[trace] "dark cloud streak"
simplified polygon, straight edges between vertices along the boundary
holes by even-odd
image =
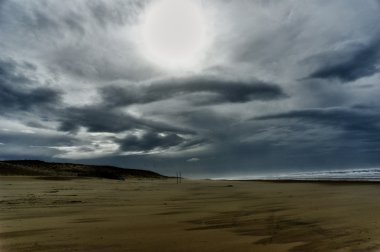
[[[282,119],[284,120],[289,119],[304,120],[312,122],[317,123],[327,124],[334,127],[341,127],[347,130],[352,131],[376,131],[380,132],[380,114],[372,112],[369,113],[364,111],[352,109],[342,108],[325,108],[321,109],[310,109],[296,110],[288,112],[269,115],[265,115],[256,117],[252,120],[261,120]]]
[[[265,121],[270,120],[278,120],[283,123],[286,122],[291,125],[293,129],[297,128],[297,124],[303,126],[303,128],[308,129],[312,127],[317,127],[326,126],[331,129],[337,129],[339,133],[334,133],[332,138],[328,141],[330,146],[339,146],[340,149],[355,148],[349,151],[355,150],[358,152],[373,152],[374,149],[378,149],[380,145],[380,113],[373,111],[375,110],[365,111],[360,109],[348,108],[329,108],[325,109],[310,109],[298,110],[276,114],[257,117],[253,120]],[[329,129],[325,129],[326,133],[322,130],[320,131],[322,135],[329,135]]]
[[[281,87],[275,84],[271,84],[259,81],[244,82],[242,81],[231,81],[220,78],[214,78],[201,77],[197,78],[173,79],[158,81],[145,86],[131,85],[126,87],[112,86],[101,89],[101,94],[105,103],[111,106],[125,106],[135,104],[143,104],[182,96],[190,94],[212,94],[217,96],[211,99],[207,102],[211,104],[226,103],[242,103],[257,100],[267,101],[281,99],[287,97]]]
[[[61,92],[57,90],[47,87],[29,87],[35,82],[26,76],[17,72],[18,66],[14,61],[0,61],[0,110],[5,113],[10,114],[14,113],[18,110],[25,111],[42,110],[55,107],[61,102]],[[33,69],[33,65],[28,64],[23,65]]]
[[[365,77],[370,76],[378,72],[378,65],[380,62],[380,40],[376,38],[376,40],[368,44],[359,44],[355,46],[349,48],[349,50],[343,53],[331,52],[329,53],[333,55],[326,54],[317,56],[321,62],[326,62],[323,66],[311,74],[310,74],[309,78],[313,78],[328,79],[336,78],[345,81],[354,81],[361,78]]]
[[[151,151],[157,149],[161,150],[179,146],[188,142],[185,138],[173,133],[166,134],[162,134],[155,132],[145,132],[140,136],[132,135],[128,136],[123,139],[118,141],[120,145],[121,150],[126,151],[131,151],[146,152]],[[191,146],[186,146],[189,147]]]
[[[177,132],[187,134],[194,134],[193,130],[167,125],[169,124],[142,118],[137,118],[131,115],[122,112],[116,109],[112,110],[106,107],[99,105],[93,105],[95,106],[74,107],[70,107],[62,111],[59,120],[61,124],[58,130],[76,132],[81,126],[87,128],[88,131],[93,132],[111,132],[115,133],[133,129],[153,129],[164,132]]]

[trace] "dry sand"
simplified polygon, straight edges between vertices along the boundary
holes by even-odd
[[[0,177],[0,252],[23,251],[258,251],[380,251],[380,184],[346,183],[276,183],[266,182],[184,181],[180,186],[173,180],[137,180],[119,181],[95,179],[49,180],[41,180],[29,177]]]

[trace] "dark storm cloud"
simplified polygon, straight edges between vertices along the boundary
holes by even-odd
[[[56,133],[28,132],[17,131],[16,129],[10,129],[6,131],[0,129],[0,143],[2,143],[0,146],[0,159],[42,159],[49,161],[57,160],[56,155],[59,155],[61,152],[53,147],[59,147],[74,146],[81,144],[82,140],[70,135]]]
[[[368,108],[362,109],[357,107],[355,108],[338,108],[310,109],[298,110],[282,113],[258,117],[254,120],[279,120],[283,122],[288,121],[295,129],[297,125],[306,129],[320,125],[328,126],[328,129],[321,129],[319,130],[322,135],[331,129],[340,130],[340,132],[330,139],[330,145],[340,145],[340,148],[346,148],[353,147],[351,143],[355,143],[356,147],[356,151],[365,152],[363,151],[372,152],[380,147],[380,113],[373,108],[369,110]]]
[[[165,134],[161,134],[156,132],[144,132],[141,136],[132,135],[128,136],[121,140],[116,141],[120,144],[120,149],[124,151],[129,151],[146,152],[154,150],[158,150],[167,149],[172,147],[183,148],[189,148],[203,143],[203,140],[189,140],[174,133]]]
[[[184,128],[172,126],[168,124],[148,119],[138,118],[115,109],[114,110],[100,105],[93,105],[95,106],[73,107],[62,110],[59,121],[61,122],[59,130],[64,131],[70,131],[72,132],[77,131],[80,127],[84,127],[91,132],[110,132],[115,133],[133,129],[152,129],[163,132],[175,132],[187,134],[193,134],[194,131]]]
[[[295,110],[256,117],[240,126],[240,141],[234,137],[229,139],[230,148],[219,148],[218,153],[230,153],[236,161],[241,160],[243,165],[253,161],[270,170],[280,164],[285,169],[324,169],[336,169],[342,167],[366,167],[377,164],[380,159],[377,154],[380,149],[380,115],[374,107],[361,105],[344,108],[324,108]],[[263,167],[260,171],[265,171]]]
[[[17,73],[17,63],[11,60],[1,60],[0,58],[0,78],[1,84],[2,86],[7,85],[13,85],[24,84],[30,81],[29,80],[29,79],[24,76],[23,74]],[[33,68],[32,65],[25,65],[31,68]]]
[[[0,131],[0,142],[7,146],[21,146],[26,147],[51,146],[65,146],[77,144],[78,140],[74,138],[76,137],[60,134],[53,134],[55,135],[48,134],[30,133],[22,132],[4,131]]]
[[[316,60],[322,63],[321,67],[310,75],[309,78],[331,79],[335,78],[344,81],[352,81],[375,74],[379,71],[380,55],[380,40],[378,39],[366,44],[359,44],[350,47],[342,52],[333,51],[314,56],[310,60]]]
[[[10,60],[8,61],[0,61],[0,110],[5,113],[8,114],[18,111],[16,110],[31,111],[37,109],[45,109],[52,108],[61,102],[61,94],[59,91],[46,87],[35,87],[37,88],[30,87],[34,81],[29,79],[29,78],[21,73],[18,73],[18,64]],[[25,63],[21,66],[33,70],[35,66]]]
[[[203,103],[217,104],[218,103],[242,103],[255,100],[275,100],[287,97],[279,85],[256,81],[247,82],[241,81],[232,81],[221,79],[202,77],[197,78],[171,79],[164,81],[158,81],[146,86],[138,86],[136,85],[127,87],[113,86],[104,88],[100,91],[105,102],[112,106],[122,106],[134,104],[140,104],[169,99],[174,97],[178,97],[190,94],[211,94],[215,96],[207,101],[203,101]]]
[[[53,89],[47,88],[37,88],[30,90],[24,90],[20,91],[13,89],[9,87],[0,86],[0,107],[8,113],[14,110],[20,110],[29,111],[35,109],[46,109],[50,107],[55,105],[60,99],[60,93]]]
[[[270,115],[261,116],[254,118],[254,120],[287,119],[303,120],[315,123],[320,123],[329,125],[333,127],[340,127],[344,129],[352,132],[356,131],[371,132],[380,132],[380,114],[373,111],[368,112],[360,110],[353,109],[335,108],[325,108],[323,109],[310,109],[298,110]]]

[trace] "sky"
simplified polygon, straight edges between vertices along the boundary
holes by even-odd
[[[180,170],[185,177],[206,177],[251,176],[257,174],[282,174],[287,172],[380,167],[380,0],[282,0],[179,0],[176,5],[172,0],[38,0],[0,0],[0,159],[38,159],[47,161],[113,165],[152,170],[171,176]]]

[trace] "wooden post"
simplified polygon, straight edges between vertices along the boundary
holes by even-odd
[[[181,172],[179,172],[179,177],[180,185],[182,181],[181,182],[182,178]]]

